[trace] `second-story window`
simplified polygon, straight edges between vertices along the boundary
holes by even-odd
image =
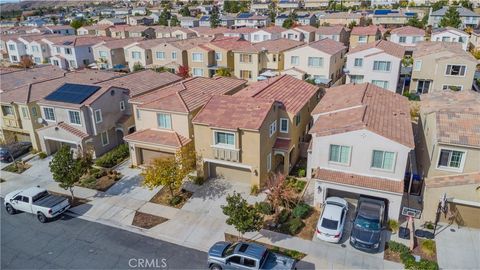
[[[269,127],[269,135],[270,137],[276,132],[277,128],[277,124],[276,119]]]
[[[466,66],[462,65],[447,65],[446,71],[446,75],[453,76],[465,76]]]
[[[311,67],[322,67],[323,65],[323,58],[319,57],[308,57],[308,66]]]
[[[422,66],[422,60],[416,60],[414,63],[414,68],[412,68],[416,71],[420,71]]]
[[[280,118],[280,132],[284,133],[288,133],[288,129],[289,123],[288,118]]]
[[[159,128],[166,129],[170,129],[172,128],[171,121],[171,115],[169,114],[161,113],[157,113],[157,123]]]
[[[400,36],[399,39],[399,43],[406,43],[406,37],[404,36]]]
[[[74,124],[81,125],[80,112],[78,111],[69,111],[69,117],[70,123]]]
[[[65,54],[70,55],[71,53],[71,49],[69,48],[65,48]]]
[[[220,52],[216,52],[215,55],[216,62],[217,61],[222,61],[222,54]]]
[[[358,42],[361,43],[366,43],[367,41],[367,36],[363,35],[362,35],[358,37]]]
[[[141,114],[139,109],[137,107],[136,112],[137,120],[140,120],[141,118]]]
[[[8,48],[10,51],[15,51],[16,49],[15,45],[11,44],[10,45],[9,43]]]
[[[43,110],[44,114],[44,118],[48,121],[55,121],[55,118],[54,109],[49,107],[44,107]]]
[[[34,117],[37,116],[37,111],[36,107],[32,107],[31,110],[32,117],[33,115]]]
[[[336,145],[330,145],[329,161],[332,162],[344,164],[349,164],[350,162],[351,147],[350,146]]]
[[[387,72],[391,70],[391,62],[387,61],[374,61],[373,71],[383,71]]]
[[[192,53],[192,61],[197,62],[202,62],[203,60],[203,54],[201,53]]]
[[[462,164],[462,160],[465,153],[464,152],[446,149],[441,149],[438,161],[438,168],[445,168],[452,169],[456,170],[461,169]]]
[[[291,65],[298,65],[299,63],[299,56],[291,56]]]
[[[298,114],[295,116],[295,125],[298,126],[301,120],[301,116],[300,113],[296,113]]]
[[[12,106],[2,106],[2,111],[4,116],[9,116],[14,115],[14,114]]]
[[[102,58],[106,58],[107,56],[107,52],[105,51],[99,51],[99,56]]]
[[[252,55],[248,54],[240,54],[240,62],[245,63],[251,63],[252,61]]]
[[[22,110],[22,114],[23,118],[27,119],[31,118],[29,116],[29,112],[28,107],[22,107],[21,110]]]
[[[101,109],[98,109],[94,111],[94,116],[96,124],[97,123],[101,123],[103,121]]]
[[[394,152],[382,151],[378,150],[374,150],[373,153],[372,158],[372,162],[371,167],[373,168],[386,170],[393,171],[395,163],[395,156],[396,156]]]
[[[56,47],[56,53],[60,54],[61,52],[61,51],[60,47]]]
[[[163,52],[156,52],[156,58],[160,60],[164,60],[165,58],[165,53]]]
[[[39,52],[39,47],[35,45],[33,46],[32,47],[32,52]]]
[[[362,67],[363,65],[363,58],[355,58],[354,62],[354,66],[357,67]]]
[[[235,134],[233,133],[224,132],[216,131],[214,135],[215,139],[215,145],[216,145],[233,148],[235,147]]]

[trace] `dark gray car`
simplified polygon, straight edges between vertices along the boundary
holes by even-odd
[[[232,269],[290,269],[294,269],[296,261],[292,258],[271,252],[263,246],[258,244],[241,242],[234,243],[222,242],[216,242],[210,249],[208,253],[208,268],[213,270]]]
[[[3,162],[10,162],[24,154],[29,152],[32,146],[33,145],[29,142],[17,142],[5,146],[1,146],[0,149],[0,161]]]
[[[350,244],[355,248],[364,251],[374,253],[380,251],[382,231],[384,228],[384,223],[385,201],[364,197],[360,197],[358,203],[357,212],[354,220],[350,238]]]

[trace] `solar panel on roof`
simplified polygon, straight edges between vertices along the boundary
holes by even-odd
[[[248,13],[241,13],[236,17],[239,18],[248,18],[252,16],[252,14]]]
[[[72,84],[66,83],[50,94],[45,98],[45,100],[61,102],[68,103],[76,104],[80,104],[101,88],[102,87],[96,86],[76,84]]]

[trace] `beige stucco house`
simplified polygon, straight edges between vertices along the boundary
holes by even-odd
[[[102,42],[92,46],[93,53],[95,61],[100,69],[111,69],[114,67],[122,66],[126,66],[127,64],[124,51],[124,47],[139,41],[144,38],[128,38],[126,39],[118,39],[107,41]]]
[[[371,26],[357,26],[355,27],[351,30],[349,42],[350,48],[353,48],[357,46],[362,44],[373,43],[376,41],[380,40],[382,38],[382,34],[378,26],[374,25],[369,25]]]
[[[359,13],[341,12],[335,12],[331,13],[325,13],[318,16],[318,21],[319,25],[340,25],[347,26],[354,22],[357,24],[355,25],[361,25],[361,21],[363,17],[364,16]]]

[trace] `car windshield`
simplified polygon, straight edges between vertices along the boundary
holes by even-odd
[[[8,154],[8,150],[4,149],[0,149],[0,154]]]
[[[224,256],[229,256],[233,254],[235,249],[238,244],[239,243],[234,243],[236,244],[231,244],[228,246],[227,247],[224,251],[223,256],[226,257]]]
[[[329,229],[333,229],[331,230],[337,229],[338,225],[338,221],[332,220],[325,218],[323,218],[321,225],[324,228]]]
[[[380,228],[380,223],[378,218],[369,218],[359,215],[356,220],[355,222],[355,226],[365,229],[370,230],[379,230]]]
[[[48,195],[49,195],[47,191],[42,191],[44,192],[39,193],[32,198],[32,202],[35,202],[44,197]]]

